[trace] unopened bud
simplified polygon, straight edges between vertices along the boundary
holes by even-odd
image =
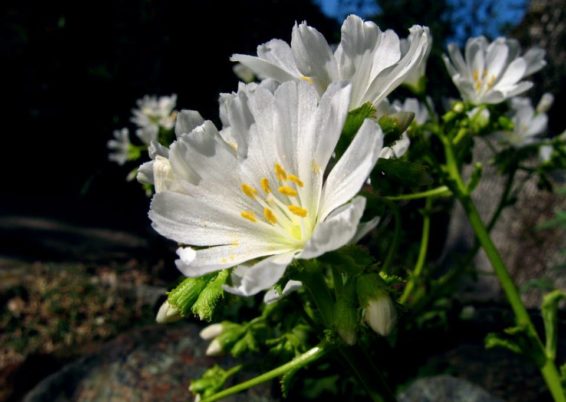
[[[222,355],[223,351],[222,345],[221,345],[220,341],[216,338],[211,341],[205,353],[208,356],[217,356]]]
[[[389,295],[385,291],[382,295],[374,299],[370,300],[365,310],[364,318],[367,324],[377,333],[383,336],[387,336],[391,332],[395,325],[397,316],[395,307]]]
[[[471,110],[468,114],[469,119],[471,128],[476,132],[480,131],[485,128],[489,124],[490,118],[490,113],[488,109],[484,107],[480,106]]]
[[[255,77],[254,73],[251,69],[244,65],[240,63],[238,63],[233,66],[233,71],[236,76],[244,82],[247,83],[254,81]]]
[[[156,322],[162,324],[167,323],[174,322],[182,318],[180,311],[176,307],[169,303],[169,301],[165,301],[160,307],[157,314],[156,318]]]
[[[546,113],[551,107],[554,101],[554,97],[553,95],[549,93],[545,93],[541,98],[536,108],[536,112],[540,114]]]
[[[358,297],[361,305],[364,309],[364,321],[377,333],[383,336],[387,336],[395,326],[397,316],[395,307],[387,291],[385,282],[380,278],[378,274],[366,274],[358,278],[357,287]]]
[[[452,111],[453,111],[456,113],[461,113],[465,110],[465,106],[463,102],[458,101],[454,103],[452,107]]]
[[[208,326],[203,329],[199,334],[202,339],[206,340],[210,340],[217,337],[218,336],[222,333],[224,327],[221,323],[217,323]]]

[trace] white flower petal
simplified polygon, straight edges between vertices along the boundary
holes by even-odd
[[[362,125],[348,148],[329,174],[326,180],[323,192],[319,219],[324,220],[326,216],[336,208],[348,201],[359,192],[376,163],[383,144],[383,134],[378,124],[370,119],[366,119]]]
[[[359,224],[355,235],[351,240],[350,243],[353,244],[357,243],[360,240],[372,231],[379,223],[381,219],[380,217],[375,217],[370,220]]]
[[[197,127],[204,123],[204,120],[198,111],[192,110],[182,110],[177,114],[175,126],[175,131],[177,138],[181,137],[183,134],[187,134]]]
[[[301,288],[302,286],[302,282],[294,280],[289,280],[284,287],[280,293],[273,288],[270,289],[265,293],[263,301],[267,304],[271,304],[278,301],[289,294]]]
[[[224,288],[227,292],[244,296],[251,296],[268,289],[275,285],[282,277],[287,267],[293,259],[293,253],[287,253],[266,258],[252,266],[240,266],[234,269],[232,276],[232,286],[225,285]]]
[[[322,222],[318,224],[311,238],[297,258],[306,259],[315,258],[327,252],[335,250],[349,243],[356,234],[358,224],[363,214],[366,202],[365,198],[361,197],[356,197],[349,203],[337,209]]]

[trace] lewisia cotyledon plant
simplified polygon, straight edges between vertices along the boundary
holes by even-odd
[[[236,294],[250,295],[270,288],[279,280],[292,260],[314,258],[352,242],[376,224],[376,220],[360,225],[366,199],[357,195],[375,164],[382,147],[383,135],[379,126],[374,120],[366,119],[348,148],[326,176],[325,174],[346,119],[352,91],[350,84],[334,83],[320,97],[311,84],[291,81],[276,88],[263,85],[243,86],[239,93],[223,100],[223,130],[219,132],[211,122],[205,121],[195,128],[194,114],[187,124],[182,120],[191,114],[179,114],[178,137],[165,156],[151,162],[154,172],[152,181],[165,180],[166,184],[155,185],[161,190],[154,197],[149,214],[155,228],[159,233],[184,245],[178,249],[177,267],[187,276],[196,276],[233,267],[232,284],[227,290]],[[193,129],[189,132],[181,133],[183,126]]]
[[[520,57],[520,46],[516,40],[500,37],[490,44],[484,36],[468,39],[465,50],[465,60],[456,44],[451,44],[447,47],[450,58],[443,56],[445,64],[452,79],[463,99],[476,105],[485,104],[495,104],[520,94],[531,88],[533,84],[529,81],[523,81],[524,78],[538,71],[545,66],[545,51],[539,48],[533,48],[527,51],[524,55]]]
[[[291,45],[276,38],[257,47],[257,56],[234,54],[231,59],[248,67],[261,78],[271,78],[280,83],[293,80],[309,82],[321,94],[334,82],[345,80],[351,81],[352,88],[349,109],[353,110],[367,102],[376,105],[401,84],[410,73],[426,61],[432,43],[428,28],[414,25],[410,30],[409,44],[402,49],[399,37],[391,29],[383,32],[373,22],[365,22],[357,16],[351,15],[343,22],[341,33],[341,41],[334,52],[320,32],[304,23],[293,26]]]

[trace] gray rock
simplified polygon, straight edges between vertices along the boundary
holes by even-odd
[[[441,375],[439,376],[430,377],[420,379],[412,383],[398,398],[399,402],[502,402],[504,401],[491,395],[486,391],[480,387],[467,381],[447,375]]]
[[[129,401],[133,402],[152,401],[182,401],[193,400],[187,386],[190,379],[199,377],[209,367],[215,364],[228,367],[235,364],[227,359],[221,361],[205,356],[206,343],[197,336],[200,328],[193,324],[182,324],[175,326],[153,326],[135,330],[127,334],[122,335],[104,346],[96,353],[73,363],[45,379],[26,395],[24,402],[42,402],[101,401],[107,402]],[[225,399],[225,401],[267,402],[272,400],[269,385],[254,388],[245,393]],[[233,378],[239,382],[244,378]]]

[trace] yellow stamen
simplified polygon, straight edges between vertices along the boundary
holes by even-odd
[[[294,197],[295,196],[298,194],[296,190],[288,186],[280,186],[278,189],[279,192],[285,195]]]
[[[287,179],[287,173],[281,165],[277,163],[276,162],[274,166],[275,170],[275,173],[278,179],[278,180],[283,181]]]
[[[304,80],[305,81],[310,84],[313,84],[314,82],[312,78],[307,76],[301,75],[300,79]]]
[[[253,187],[247,184],[243,183],[241,186],[242,191],[249,197],[253,199],[255,199],[255,198],[257,194],[257,190]]]
[[[273,225],[277,223],[277,219],[275,215],[272,210],[268,208],[264,208],[264,216],[266,220],[267,221],[271,224]]]
[[[241,216],[246,219],[252,222],[257,222],[256,216],[255,216],[254,212],[250,211],[243,211],[242,213],[241,211]]]
[[[266,194],[271,192],[270,186],[269,184],[269,180],[265,177],[260,180],[260,183],[263,190]]]
[[[289,205],[288,208],[292,213],[298,216],[302,217],[306,217],[308,212],[306,209],[296,205]]]
[[[488,87],[491,88],[493,87],[495,83],[497,78],[495,77],[497,76],[491,76],[488,82]]]
[[[472,76],[474,81],[477,82],[479,79],[479,73],[477,69],[475,69],[474,71],[473,69]]]
[[[300,178],[292,174],[289,174],[288,176],[288,180],[296,184],[297,186],[301,187],[305,186],[304,185],[303,181],[299,179]]]

